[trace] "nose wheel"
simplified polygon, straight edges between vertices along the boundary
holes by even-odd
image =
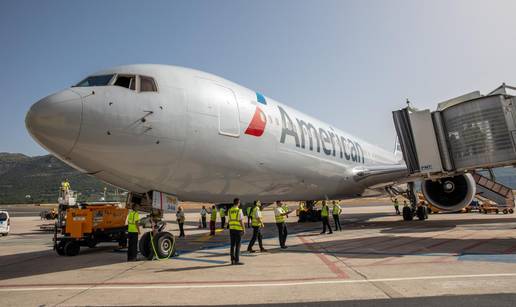
[[[175,244],[175,237],[171,233],[167,232],[160,232],[153,236],[152,232],[148,231],[140,239],[139,245],[139,249],[142,256],[149,260],[156,259],[166,259],[172,257],[176,253]]]

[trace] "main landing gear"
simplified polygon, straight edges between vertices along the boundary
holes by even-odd
[[[410,201],[410,205],[403,206],[402,212],[403,220],[406,221],[412,221],[416,216],[420,220],[424,220],[428,219],[428,210],[426,206],[417,204],[417,198],[414,192],[414,183],[409,181],[407,190],[405,194],[404,192],[406,198]]]

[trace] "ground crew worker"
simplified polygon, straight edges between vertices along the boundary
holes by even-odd
[[[221,207],[219,212],[221,220],[221,228],[224,229],[225,227],[225,220],[226,220],[225,216],[226,216],[225,212],[225,208],[223,207]]]
[[[298,207],[298,215],[300,215],[302,211],[305,211],[305,206],[304,202],[299,202]]]
[[[241,241],[242,236],[245,234],[245,229],[242,210],[239,207],[240,203],[238,198],[234,198],[233,205],[229,212],[229,216],[230,238],[231,246],[230,250],[231,262],[232,265],[242,265],[243,263],[239,261]]]
[[[204,229],[207,228],[206,215],[207,217],[207,211],[205,207],[206,206],[202,206],[202,208],[200,212],[202,224],[202,228]]]
[[[248,252],[252,253],[256,252],[252,249],[257,239],[259,245],[261,253],[262,252],[266,252],[267,250],[263,247],[261,230],[264,226],[264,224],[262,218],[261,209],[261,205],[260,201],[255,201],[254,206],[251,211],[252,220],[253,234],[252,238],[249,243],[247,250]]]
[[[281,203],[281,201],[276,201],[275,216],[276,223],[278,230],[278,235],[280,246],[283,250],[287,248],[286,243],[286,239],[288,234],[285,220],[285,216],[290,212],[285,212]]]
[[[329,208],[324,199],[322,202],[321,216],[323,228],[321,234],[325,234],[326,232],[326,228],[328,227],[329,234],[331,234],[333,233],[331,227],[329,223]]]
[[[339,230],[340,231],[342,230],[340,222],[340,214],[342,210],[338,203],[339,202],[333,201],[332,214],[334,220],[335,226],[335,231]]]
[[[210,235],[214,236],[215,234],[216,222],[217,216],[217,212],[216,207],[214,204],[211,209],[210,224]]]
[[[61,188],[63,192],[66,192],[70,190],[70,184],[68,180],[69,179],[65,179],[61,184]]]
[[[127,219],[128,242],[127,261],[137,261],[138,236],[140,233],[140,228],[138,224],[140,218],[138,212],[138,204],[133,204],[132,209],[130,209]]]
[[[246,209],[247,221],[247,228],[250,228],[251,226],[252,219],[251,212],[253,208],[250,206],[249,205]]]
[[[396,198],[394,198],[392,199],[394,207],[396,214],[396,215],[400,215],[399,204],[398,199]]]
[[[182,206],[178,206],[176,216],[178,225],[179,225],[180,234],[179,237],[185,237],[184,229],[185,215]]]

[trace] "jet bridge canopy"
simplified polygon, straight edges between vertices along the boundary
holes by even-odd
[[[484,97],[478,92],[474,92],[440,103],[436,111],[422,110],[414,110],[409,107],[393,112],[393,118],[405,161],[411,175],[430,176],[445,173],[449,175],[479,168],[491,168],[516,164],[516,95],[516,88],[510,87],[505,84]]]

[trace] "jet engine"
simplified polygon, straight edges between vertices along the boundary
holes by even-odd
[[[453,212],[454,211],[458,211],[470,204],[476,193],[476,184],[471,174],[466,174],[462,175],[458,175],[453,177],[445,177],[434,181],[428,180],[423,181],[421,185],[423,194],[428,202],[441,210]]]

